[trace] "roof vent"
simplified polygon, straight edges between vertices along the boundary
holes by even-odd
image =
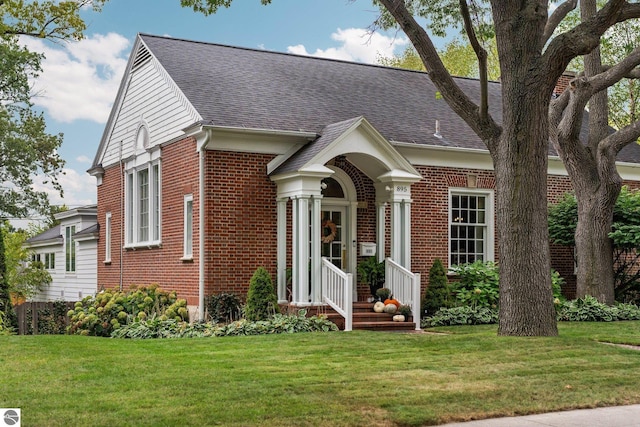
[[[442,136],[440,132],[440,125],[439,120],[436,120],[435,123],[435,131],[434,136],[437,138],[442,138]]]
[[[146,47],[145,45],[141,44],[137,52],[133,62],[132,69],[133,70],[137,69],[138,68],[143,64],[147,62],[151,57],[151,55],[149,51]]]

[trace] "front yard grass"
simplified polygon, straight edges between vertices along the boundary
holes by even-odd
[[[192,339],[128,340],[75,336],[20,336],[0,337],[0,407],[21,407],[24,426],[196,426],[213,425],[236,426],[348,426],[431,425],[447,422],[601,406],[640,403],[640,351],[602,344],[597,341],[640,345],[640,322],[618,322],[610,323],[560,323],[560,338],[509,338],[496,336],[496,326],[450,327],[432,329],[444,334],[407,334],[364,331]]]

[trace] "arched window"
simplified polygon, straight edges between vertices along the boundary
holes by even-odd
[[[338,181],[329,177],[322,180],[322,193],[323,197],[345,199],[344,191],[342,187]]]
[[[141,124],[138,129],[136,137],[136,150],[145,150],[149,148],[149,133],[147,128],[145,124]]]

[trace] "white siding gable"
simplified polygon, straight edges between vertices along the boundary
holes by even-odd
[[[184,135],[183,129],[202,119],[196,111],[156,59],[152,55],[150,59],[136,65],[125,78],[129,79],[126,84],[122,86],[123,93],[119,98],[122,104],[114,106],[112,127],[106,135],[107,139],[101,161],[103,168],[117,163],[120,160],[136,154],[136,135],[139,127],[143,122],[148,128],[150,139],[150,148]]]

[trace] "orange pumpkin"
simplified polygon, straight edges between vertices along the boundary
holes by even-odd
[[[396,305],[397,308],[399,308],[401,304],[400,303],[400,302],[394,299],[386,299],[384,302],[385,305],[389,304],[393,304]]]

